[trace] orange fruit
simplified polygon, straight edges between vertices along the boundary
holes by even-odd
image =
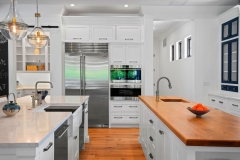
[[[197,109],[197,106],[194,106],[190,109],[195,110]]]
[[[201,104],[197,104],[197,107],[203,107],[203,105]]]
[[[209,110],[207,106],[206,108],[204,105],[203,109],[204,111],[208,111]]]
[[[198,106],[197,111],[203,111],[205,110],[201,107],[199,107]]]

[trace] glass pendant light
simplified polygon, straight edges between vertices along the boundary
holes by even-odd
[[[7,38],[4,36],[3,35],[0,30],[0,44],[2,44],[6,42],[7,42]]]
[[[20,15],[16,7],[17,5],[17,0],[11,0],[10,9],[8,14],[4,20],[5,21],[0,22],[0,29],[2,33],[7,39],[12,40],[20,40],[26,36],[28,29],[28,25],[24,22],[20,16]]]
[[[39,21],[39,17],[41,16],[38,12],[38,0],[36,0],[37,2],[37,13],[35,15],[36,19],[35,17],[36,22],[35,20],[35,26],[32,32],[27,37],[29,44],[36,49],[42,48],[46,46],[48,44],[49,38],[45,33],[42,28]]]

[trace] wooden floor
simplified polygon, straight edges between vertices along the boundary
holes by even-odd
[[[85,150],[81,151],[80,158],[80,160],[145,160],[144,154],[142,150],[141,145],[138,143],[139,129],[107,129],[89,128],[90,143],[86,144],[85,145]]]

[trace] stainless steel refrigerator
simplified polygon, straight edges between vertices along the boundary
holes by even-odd
[[[108,43],[65,43],[65,95],[89,95],[90,97],[88,107],[89,127],[108,127],[109,123],[109,72]]]

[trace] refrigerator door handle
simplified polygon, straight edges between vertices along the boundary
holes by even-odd
[[[85,68],[86,63],[85,60],[85,56],[83,56],[83,95],[87,94],[85,92],[86,83],[85,76],[86,66]]]
[[[82,63],[82,56],[80,56],[80,95],[84,95],[82,93],[82,70],[83,72]]]

